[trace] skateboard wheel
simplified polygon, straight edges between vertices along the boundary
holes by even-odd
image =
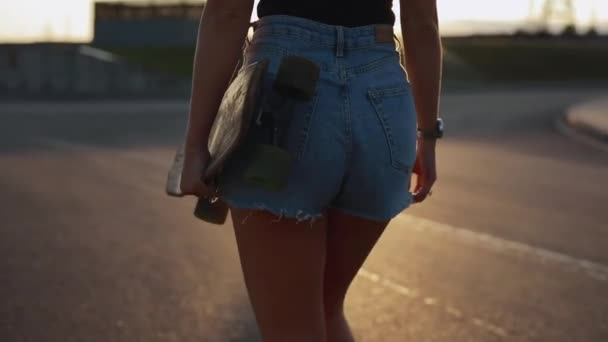
[[[320,69],[318,65],[312,61],[302,57],[296,56],[287,56],[282,58],[274,85],[274,88],[283,96],[287,98],[295,98],[304,101],[312,100],[316,88],[320,73]]]
[[[220,199],[214,202],[210,202],[204,199],[198,199],[194,212],[195,217],[207,222],[220,225],[224,224],[228,215],[229,208],[227,204]]]
[[[250,164],[245,171],[244,176],[245,180],[250,183],[272,191],[280,191],[285,188],[290,171],[291,161],[291,155],[285,150],[273,145],[261,144],[257,144],[254,149]]]

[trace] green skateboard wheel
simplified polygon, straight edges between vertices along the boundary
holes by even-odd
[[[285,188],[290,171],[291,161],[291,156],[287,151],[276,146],[264,144],[259,144],[255,146],[250,163],[244,174],[244,178],[248,182],[272,191],[280,191]]]

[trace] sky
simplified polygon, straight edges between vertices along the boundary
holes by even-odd
[[[89,41],[92,37],[93,0],[0,0],[0,41],[6,42],[49,41]],[[541,3],[545,0],[437,0],[440,19],[440,27],[442,34],[453,35],[486,32],[508,31],[519,25],[529,17],[532,2],[535,14],[540,11]],[[592,19],[595,7],[595,20],[600,23],[602,30],[608,32],[608,0],[573,0],[577,19],[582,30],[588,26]],[[164,0],[124,0],[122,2],[161,2]],[[394,0],[395,4],[394,12],[399,13],[398,0]]]

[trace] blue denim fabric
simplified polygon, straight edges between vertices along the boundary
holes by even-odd
[[[321,69],[320,79],[313,100],[297,105],[287,132],[286,148],[291,154],[293,163],[287,186],[283,191],[268,191],[244,181],[242,175],[246,158],[237,152],[226,165],[220,185],[221,197],[232,207],[267,210],[279,216],[303,220],[316,218],[332,207],[356,216],[382,221],[391,219],[411,204],[410,181],[416,153],[416,118],[413,98],[405,70],[400,63],[400,57],[394,43],[376,42],[374,26],[349,28],[329,25],[291,16],[277,15],[262,18],[258,22],[251,42],[244,52],[244,65],[264,59],[269,59],[269,88],[283,56],[295,55],[317,62]]]

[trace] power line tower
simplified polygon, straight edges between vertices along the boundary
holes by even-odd
[[[547,28],[555,23],[560,24],[564,26],[574,26],[576,22],[575,12],[573,2],[572,0],[545,0],[541,8],[540,21],[543,26]]]
[[[598,13],[597,6],[597,2],[594,2],[593,5],[591,12],[591,19],[590,26],[596,30],[599,24]]]
[[[593,5],[591,12],[591,15],[589,27],[586,33],[587,37],[595,37],[599,35],[598,28],[599,23],[597,9],[597,2],[594,2]]]

